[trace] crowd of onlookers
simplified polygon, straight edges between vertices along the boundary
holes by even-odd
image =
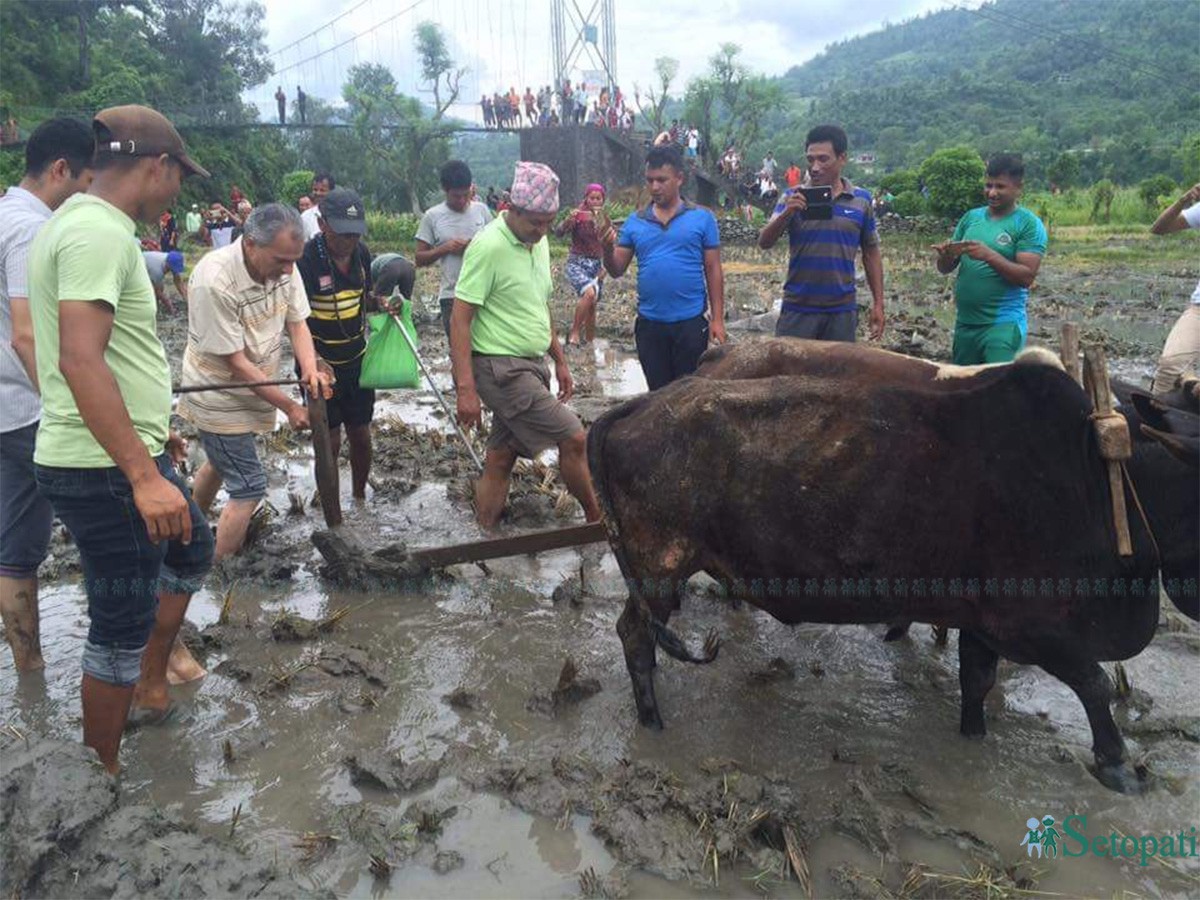
[[[484,94],[479,102],[484,127],[497,129],[535,127],[551,127],[563,125],[589,125],[632,132],[635,121],[635,113],[619,87],[608,88],[581,82],[573,84],[567,79],[556,92],[550,85],[543,85],[535,94],[528,85],[522,95],[511,85],[507,93],[498,91],[489,96]]]

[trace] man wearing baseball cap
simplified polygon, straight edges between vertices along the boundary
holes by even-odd
[[[168,252],[156,251],[141,251],[154,290],[157,303],[166,309],[169,314],[174,314],[175,310],[174,305],[164,290],[166,273],[170,271],[177,294],[186,302],[188,301],[187,285],[182,279],[185,266],[184,254],[179,251],[173,250]]]
[[[121,737],[128,721],[164,722],[172,711],[167,685],[167,660],[192,593],[199,588],[212,562],[212,536],[173,462],[182,455],[182,441],[169,431],[171,380],[165,352],[157,336],[155,294],[135,236],[136,221],[153,224],[177,197],[184,176],[209,174],[190,158],[179,134],[164,116],[144,106],[121,106],[100,111],[92,122],[96,142],[95,177],[87,193],[77,194],[62,205],[35,239],[30,260],[30,299],[44,409],[34,456],[38,485],[72,535],[80,551],[90,622],[83,655],[82,706],[84,743],[93,748],[109,772],[117,773]]]
[[[366,347],[366,312],[375,310],[371,277],[372,257],[361,238],[366,232],[365,208],[359,195],[351,189],[334,188],[319,201],[319,233],[307,242],[298,264],[311,309],[308,324],[318,356],[332,367],[335,379],[333,396],[326,405],[334,458],[340,453],[342,429],[344,425],[349,448],[353,497],[365,499],[371,460],[370,424],[373,417],[375,392],[358,386]]]
[[[491,527],[498,521],[506,501],[511,471],[519,455],[531,458],[557,444],[562,479],[581,504],[588,522],[602,517],[591,483],[586,456],[586,433],[578,417],[565,405],[573,393],[573,380],[551,322],[549,303],[552,290],[547,234],[559,209],[558,176],[544,163],[519,162],[511,190],[512,206],[475,235],[466,251],[457,283],[451,321],[451,354],[459,420],[465,426],[481,424],[481,399],[493,413],[484,470],[475,487],[476,514],[481,526]],[[559,390],[556,398],[550,391],[550,374],[544,358],[548,351],[554,361]]]

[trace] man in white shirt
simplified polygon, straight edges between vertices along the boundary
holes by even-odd
[[[183,380],[190,384],[268,381],[279,377],[283,333],[287,333],[306,389],[328,393],[329,375],[317,370],[315,349],[307,323],[311,308],[295,264],[304,250],[299,213],[283,204],[270,203],[253,210],[244,222],[243,236],[228,247],[208,254],[197,264],[190,279],[189,330],[182,370]],[[267,480],[256,449],[256,434],[274,431],[277,410],[284,412],[293,429],[308,428],[308,409],[277,386],[207,391],[182,395],[177,413],[195,425],[207,459],[195,476],[194,499],[206,513],[223,482],[229,495],[219,521],[215,555],[217,562],[241,549],[252,514],[266,492]]]
[[[415,260],[417,267],[425,267],[440,261],[441,271],[439,298],[442,322],[449,341],[450,318],[454,302],[456,284],[463,264],[463,255],[475,234],[493,220],[492,213],[485,204],[471,199],[472,173],[466,163],[458,160],[450,160],[440,170],[440,181],[446,200],[426,211],[417,230]]]
[[[40,125],[26,141],[24,178],[0,198],[0,613],[18,674],[44,668],[40,645],[37,568],[46,556],[54,516],[49,502],[39,494],[35,480],[33,449],[41,413],[27,281],[27,259],[32,240],[55,208],[91,183],[94,136],[90,127],[72,118],[54,118]]]
[[[1188,306],[1178,319],[1166,339],[1157,367],[1151,391],[1156,394],[1167,393],[1175,387],[1182,376],[1188,373],[1195,374],[1200,360],[1200,283],[1198,283]],[[1190,228],[1200,228],[1200,184],[1196,184],[1162,212],[1151,228],[1153,234],[1167,234]]]
[[[314,175],[311,187],[310,196],[312,205],[301,214],[301,220],[304,231],[304,239],[306,243],[320,233],[319,221],[320,217],[319,206],[321,201],[336,185],[333,176],[327,172],[321,171]]]

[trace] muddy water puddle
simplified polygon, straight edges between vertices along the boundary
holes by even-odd
[[[994,874],[1013,868],[1025,887],[1071,895],[1196,896],[1200,859],[1151,862],[1093,857],[1037,861],[1021,845],[1028,817],[1086,815],[1089,834],[1161,835],[1200,826],[1200,694],[1200,639],[1194,626],[1163,632],[1128,668],[1135,695],[1117,709],[1132,755],[1147,761],[1160,780],[1143,798],[1113,795],[1089,774],[1090,732],[1077,698],[1039,670],[1004,663],[987,705],[989,736],[981,742],[959,737],[956,649],[934,647],[927,626],[915,626],[908,639],[885,645],[879,628],[782,625],[750,608],[732,609],[699,579],[673,624],[694,647],[714,628],[725,641],[717,662],[693,667],[662,657],[655,679],[666,730],[655,734],[638,726],[615,625],[625,595],[613,556],[600,546],[454,568],[448,576],[397,589],[341,590],[322,582],[308,536],[320,523],[319,509],[288,515],[289,495],[312,496],[311,458],[300,448],[270,457],[270,501],[277,510],[259,551],[287,557],[287,576],[219,578],[193,599],[191,613],[210,674],[201,684],[174,690],[186,713],[176,724],[127,736],[122,790],[129,801],[157,806],[213,836],[227,836],[236,813],[235,839],[257,858],[276,863],[301,885],[350,897],[806,896],[787,869],[781,828],[791,829],[804,856],[815,897],[900,895],[915,863],[927,867],[908,894],[957,895],[984,864]],[[18,683],[6,656],[0,675],[4,725],[73,742],[79,734],[78,659],[87,623],[79,583],[67,578],[44,587],[42,606],[46,675]],[[480,537],[466,506],[441,478],[355,504],[343,470],[343,503],[349,527],[371,544],[437,545]],[[644,387],[635,359],[615,344],[598,340],[588,352],[601,393],[620,396]],[[381,411],[419,429],[449,431],[430,391],[384,396]],[[275,640],[273,626],[288,615],[316,622],[343,609],[346,615],[308,641]],[[584,688],[560,704],[554,693],[569,657]],[[434,356],[435,379],[449,387],[447,360]],[[583,588],[552,599],[567,578],[582,579]],[[371,872],[372,855],[392,865],[390,875]],[[229,620],[217,623],[228,590]]]

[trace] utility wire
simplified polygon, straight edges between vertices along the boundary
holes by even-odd
[[[362,0],[353,7],[341,13],[318,28],[282,47],[268,54],[268,58],[272,58],[314,36],[325,29],[328,28],[341,19],[351,14],[372,0]]]
[[[417,0],[391,16],[327,49],[290,65],[277,70],[274,74],[278,75],[304,65],[325,55],[355,42],[359,39],[400,18],[422,4],[426,0]]]

